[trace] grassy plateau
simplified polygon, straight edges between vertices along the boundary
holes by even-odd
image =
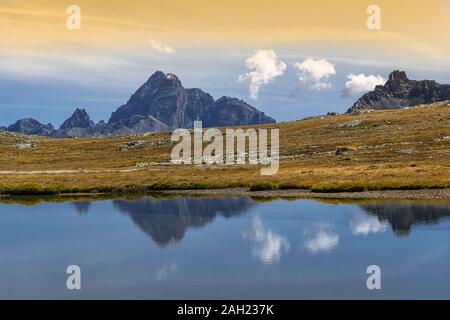
[[[250,165],[177,165],[170,163],[170,154],[175,143],[170,142],[171,134],[167,132],[154,134],[119,137],[53,139],[44,137],[28,136],[0,131],[0,194],[22,195],[33,194],[88,193],[136,193],[157,190],[206,189],[245,187],[255,191],[285,189],[306,189],[317,192],[450,188],[450,107],[448,103],[437,103],[408,109],[370,112],[362,115],[346,115],[318,117],[311,119],[261,126],[257,128],[278,128],[280,132],[280,171],[274,176],[260,176],[260,166]]]

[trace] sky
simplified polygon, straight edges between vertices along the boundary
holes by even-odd
[[[199,87],[217,99],[225,95],[242,99],[279,121],[289,121],[332,111],[345,112],[362,94],[385,82],[390,72],[397,69],[405,70],[411,79],[431,79],[450,84],[450,0],[344,0],[340,1],[264,0],[127,0],[44,0],[22,1],[0,0],[0,126],[10,125],[20,118],[29,117],[58,126],[78,107],[85,108],[94,121],[107,120],[116,108],[126,103],[132,93],[157,70],[176,74],[186,88]],[[74,15],[70,5],[80,9],[80,18]],[[376,5],[381,15],[377,16],[372,5]],[[80,28],[73,28],[79,20]]]

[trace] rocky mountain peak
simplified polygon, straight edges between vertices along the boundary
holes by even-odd
[[[246,125],[276,122],[275,120],[266,116],[261,112],[242,101],[234,98],[223,97],[217,101],[210,95],[200,89],[185,89],[178,77],[173,74],[157,71],[134,93],[126,104],[120,107],[111,116],[108,124],[117,123],[125,124],[129,123],[129,119],[136,115],[147,117],[151,116],[171,128],[192,128],[194,121],[199,120],[203,121],[204,126]]]
[[[428,104],[443,101],[450,100],[450,85],[443,85],[431,80],[409,80],[405,72],[397,70],[389,74],[389,80],[383,85],[379,85],[372,91],[365,94],[359,99],[355,103],[346,113],[357,114],[372,110],[376,110],[397,109],[407,107],[412,107],[423,104]]]
[[[86,128],[94,126],[94,122],[92,121],[91,120],[88,114],[85,109],[81,109],[77,108],[74,112],[71,117],[66,120],[60,127],[59,130],[64,130],[76,128]]]
[[[49,123],[50,124],[45,125],[34,119],[30,118],[25,118],[15,122],[14,124],[9,126],[7,130],[11,132],[20,132],[25,134],[34,135],[40,135],[45,136],[49,134],[50,132],[54,130],[54,129],[53,125]]]
[[[148,80],[142,87],[159,87],[157,88],[164,87],[176,87],[181,86],[181,82],[178,78],[178,77],[173,74],[169,73],[166,74],[161,71],[156,71]]]
[[[408,77],[407,76],[405,71],[394,70],[389,76],[389,80],[387,81],[396,82],[409,81]]]

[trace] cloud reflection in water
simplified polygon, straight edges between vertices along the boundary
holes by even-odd
[[[282,252],[287,252],[290,248],[290,244],[287,238],[276,233],[269,229],[265,229],[259,216],[255,216],[252,220],[249,228],[244,232],[243,236],[251,241],[252,245],[252,254],[264,264],[272,264],[280,262]]]
[[[339,235],[333,232],[332,231],[330,226],[322,224],[317,225],[319,226],[315,226],[309,230],[306,230],[305,234],[307,240],[305,241],[304,248],[309,252],[313,254],[317,254],[323,252],[329,252],[337,246],[339,242]]]

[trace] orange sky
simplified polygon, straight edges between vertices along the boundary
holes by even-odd
[[[347,50],[370,46],[380,54],[387,49],[400,56],[406,53],[415,55],[419,58],[445,59],[449,58],[449,0],[387,0],[375,1],[382,9],[382,31],[369,31],[366,27],[366,8],[373,2],[359,0],[323,1],[281,0],[277,1],[257,0],[236,1],[204,0],[130,0],[126,1],[96,0],[57,1],[51,0],[16,1],[3,0],[0,5],[0,44],[12,50],[30,50],[45,47],[76,49],[77,46],[138,46],[147,43],[148,38],[155,38],[176,47],[219,45],[275,44],[329,47],[331,51],[341,47]],[[78,31],[68,31],[65,26],[67,16],[66,9],[70,3],[80,6],[82,13],[82,28]]]

